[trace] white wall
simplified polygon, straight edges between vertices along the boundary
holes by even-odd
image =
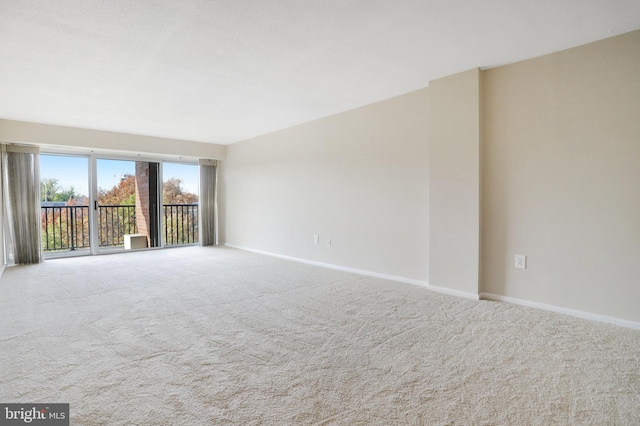
[[[480,134],[479,69],[474,69],[430,82],[429,89],[429,195],[430,199],[429,220],[430,237],[429,242],[429,285],[453,291],[468,297],[478,298],[479,275],[479,242],[480,164],[479,160]]]
[[[422,281],[428,279],[428,207],[427,90],[421,90],[381,102],[250,140],[228,146],[227,160],[222,162],[220,188],[221,240],[230,244],[283,255]],[[320,244],[313,244],[314,233],[320,235]],[[332,246],[326,244],[330,237]]]
[[[223,241],[239,246],[326,263],[421,280],[466,293],[484,293],[640,323],[640,317],[640,161],[640,30],[558,53],[480,72],[480,79],[452,76],[423,90],[227,147],[229,161],[223,162],[221,181],[221,220]],[[465,141],[477,139],[479,127],[479,144],[456,145],[458,137],[432,146],[431,166],[427,146],[442,130],[451,135],[460,130]],[[461,94],[459,106],[469,106],[462,117],[443,102],[448,92]],[[514,254],[527,254],[527,270],[514,269]],[[436,248],[453,228],[451,245],[439,255]],[[430,201],[428,195],[430,170],[434,179]],[[312,234],[321,235],[321,245],[313,245]],[[447,205],[459,206],[447,218]],[[455,129],[456,119],[469,128]],[[326,247],[326,238],[333,239],[333,248]],[[472,278],[479,268],[479,286]],[[454,226],[447,231],[435,222]],[[430,214],[435,216],[429,237]],[[461,180],[473,184],[457,188]],[[465,224],[456,232],[455,221]],[[461,252],[464,258],[455,270]],[[477,178],[479,169],[479,208]]]
[[[108,152],[116,154],[143,154],[147,156],[163,156],[182,157],[194,159],[202,158],[209,159],[224,159],[226,155],[226,146],[206,143],[129,134],[69,127],[0,119],[0,142],[35,144],[39,146],[72,149],[80,149],[86,152],[90,150],[96,150],[103,153]]]
[[[482,225],[482,291],[490,293],[640,322],[640,30],[630,33],[554,54],[485,71],[482,75],[483,110]],[[527,270],[513,268],[515,253],[528,255]]]

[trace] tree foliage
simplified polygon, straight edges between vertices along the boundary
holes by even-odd
[[[74,187],[63,189],[57,179],[43,179],[41,183],[42,201],[52,201],[65,202],[66,206],[49,207],[42,212],[43,245],[47,251],[66,250],[72,248],[87,248],[89,243],[89,210],[87,197],[76,194]],[[99,214],[98,221],[98,237],[100,246],[113,246],[122,245],[124,233],[135,232],[136,220],[134,208],[106,206],[136,205],[135,175],[127,175],[109,190],[101,188],[98,191]],[[174,207],[164,208],[164,229],[163,234],[167,240],[166,244],[188,244],[197,242],[197,207]],[[171,178],[163,183],[163,204],[197,204],[198,196],[185,190],[181,179]]]
[[[41,201],[53,201],[56,195],[60,189],[60,185],[58,183],[58,179],[52,178],[41,179]]]
[[[40,187],[41,185],[41,202],[68,202],[73,201],[79,196],[76,192],[73,186],[71,186],[67,189],[60,186],[58,179],[52,178],[46,178],[41,180]]]
[[[182,180],[177,178],[171,178],[163,183],[163,204],[196,204],[198,201],[198,195],[185,191]]]
[[[119,183],[109,190],[99,188],[98,193],[98,203],[101,205],[131,205],[135,204],[135,175],[125,175],[120,181]]]
[[[119,183],[108,190],[99,187],[98,194],[98,201],[100,205],[131,205],[136,204],[135,183],[135,175],[127,175],[121,179]],[[67,189],[61,187],[58,180],[54,178],[41,179],[41,201],[46,202],[48,201],[63,202],[73,205],[77,204],[77,198],[85,198],[76,193],[75,188],[72,186]],[[198,201],[198,195],[187,191],[183,188],[183,180],[173,177],[166,180],[163,184],[163,200],[164,204],[196,204]]]

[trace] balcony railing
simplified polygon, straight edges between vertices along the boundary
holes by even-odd
[[[194,244],[198,242],[198,204],[163,204],[164,231],[164,241],[166,246],[167,245]]]
[[[124,246],[124,234],[137,234],[135,210],[135,205],[98,205],[98,238],[100,247]]]
[[[45,252],[82,249],[90,247],[89,231],[89,206],[41,206],[42,237],[43,249]]]
[[[89,227],[89,206],[41,206],[43,251],[47,252],[62,251],[72,251],[78,249],[86,249],[90,248]],[[103,247],[116,247],[124,245],[124,235],[137,233],[135,210],[135,205],[100,205],[98,209],[98,246]],[[198,204],[168,204],[163,206],[163,219],[164,226],[162,233],[166,245],[179,245],[194,244],[198,242]]]

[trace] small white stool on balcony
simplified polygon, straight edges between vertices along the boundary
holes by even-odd
[[[143,234],[124,234],[124,246],[125,250],[138,249],[147,247],[147,235]]]

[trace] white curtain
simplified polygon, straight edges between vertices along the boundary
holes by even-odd
[[[203,160],[199,160],[200,178],[199,209],[199,244],[202,246],[217,245],[217,206],[216,189],[217,181],[216,177],[217,163],[215,160]]]
[[[42,259],[40,200],[40,182],[39,149],[35,147],[31,147],[15,145],[2,145],[2,195],[4,211],[4,232],[6,260],[8,264],[25,264],[40,263]]]

